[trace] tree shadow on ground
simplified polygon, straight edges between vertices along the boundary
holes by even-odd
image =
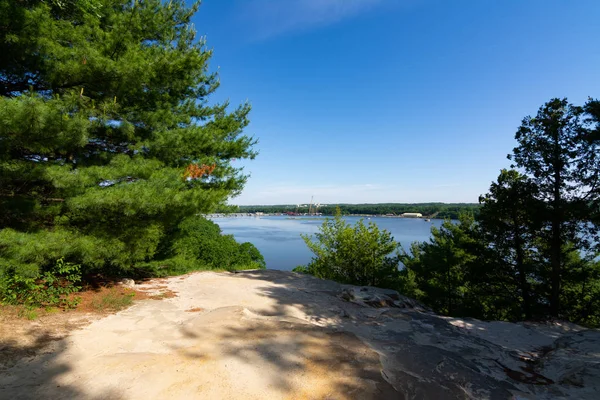
[[[340,307],[343,304],[345,309],[351,308],[357,312],[366,311],[370,314],[376,314],[380,312],[373,312],[360,306],[346,302],[338,298],[341,289],[352,286],[319,279],[309,275],[275,270],[254,270],[235,272],[234,276],[244,279],[252,279],[269,282],[273,284],[260,290],[261,294],[275,301],[270,311],[262,310],[261,315],[284,315],[290,311],[290,307],[298,308],[311,318],[310,322],[318,324],[327,321],[329,326],[336,325],[335,319],[341,323],[340,317],[345,316]],[[323,304],[323,295],[330,300],[328,304]],[[316,292],[322,296],[315,296]]]
[[[533,324],[515,324],[500,322],[489,322],[467,319],[448,318],[408,309],[364,307],[344,301],[339,296],[343,288],[350,287],[300,274],[272,270],[262,271],[239,271],[235,276],[246,279],[254,279],[268,282],[266,286],[257,288],[260,294],[273,300],[271,308],[256,311],[262,316],[292,316],[300,310],[303,318],[313,324],[325,326],[332,330],[355,332],[373,348],[380,350],[383,367],[381,373],[398,391],[397,396],[407,395],[415,397],[458,398],[488,391],[492,394],[490,398],[503,398],[518,387],[531,393],[552,390],[553,380],[545,377],[544,362],[549,346],[560,347],[554,343],[562,337],[568,337],[577,333],[577,327]]]
[[[484,321],[471,318],[457,318],[440,316],[407,309],[400,310],[393,308],[367,308],[341,300],[340,295],[342,289],[356,286],[340,284],[316,278],[312,276],[284,271],[272,270],[239,271],[235,276],[248,279],[253,279],[270,282],[273,286],[261,289],[261,294],[276,301],[272,309],[273,316],[285,313],[289,306],[297,307],[313,318],[313,322],[327,321],[330,325],[338,322],[344,324],[354,312],[370,321],[382,316],[401,316],[427,324],[442,334],[451,335],[459,331],[473,335],[480,334],[484,338],[500,342],[505,338],[503,345],[508,351],[519,352],[526,351],[528,344],[525,336],[534,336],[543,343],[540,348],[548,345],[566,334],[574,334],[584,329],[568,322],[552,323],[515,323],[500,321]],[[316,300],[315,292],[329,297],[330,303],[324,307],[321,300]]]
[[[183,349],[180,354],[193,360],[217,359],[228,360],[229,368],[246,372],[238,379],[253,383],[244,386],[244,393],[240,393],[239,397],[255,398],[256,394],[265,388],[271,388],[282,397],[294,396],[298,398],[383,399],[399,399],[399,394],[382,376],[379,355],[351,333],[322,328],[291,317],[281,319],[251,314],[242,307],[226,307],[200,316],[180,328],[185,337],[202,344],[210,342],[210,346],[202,346]]]
[[[60,378],[72,370],[71,365],[60,356],[68,349],[68,342],[63,338],[58,338],[42,328],[33,328],[27,334],[36,338],[26,343],[20,343],[15,340],[0,338],[0,399],[17,399],[21,400],[46,398],[47,399],[93,399],[98,398],[116,400],[121,398],[118,394],[110,389],[106,390],[102,396],[92,397],[72,385],[61,384]]]

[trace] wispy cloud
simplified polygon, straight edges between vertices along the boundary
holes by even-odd
[[[255,29],[257,38],[266,38],[287,32],[302,31],[314,28],[333,24],[342,20],[354,17],[383,3],[383,0],[246,0],[240,6],[242,17],[246,22],[250,22]]]

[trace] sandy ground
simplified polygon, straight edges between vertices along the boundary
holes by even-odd
[[[94,321],[61,340],[52,341],[44,351],[21,360],[0,371],[0,399],[359,399],[448,398],[497,399],[570,398],[600,398],[600,384],[588,376],[600,363],[600,349],[594,354],[595,342],[580,352],[582,361],[570,369],[547,363],[534,371],[524,358],[538,359],[537,348],[550,348],[565,335],[582,334],[581,328],[570,326],[544,328],[502,323],[488,323],[445,318],[407,308],[374,308],[340,299],[339,291],[347,286],[295,274],[276,271],[257,271],[234,274],[205,272],[162,280],[160,284],[178,295],[161,301],[144,300],[119,313]],[[553,381],[568,373],[576,381],[558,384]],[[136,285],[137,290],[151,289],[157,282]],[[598,331],[592,331],[593,340],[600,338]],[[542,376],[542,372],[551,370],[552,377]],[[560,349],[572,349],[569,343]]]
[[[52,352],[23,360],[0,377],[0,398],[13,398],[184,399],[229,399],[380,398],[394,389],[382,379],[379,356],[351,334],[326,330],[307,322],[313,319],[297,308],[283,306],[265,293],[279,285],[255,279],[241,279],[235,274],[200,273],[164,281],[179,296],[161,301],[143,301],[124,311],[94,322],[63,340],[54,342]]]

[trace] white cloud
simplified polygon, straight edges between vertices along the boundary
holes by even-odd
[[[264,38],[291,31],[299,31],[332,24],[368,11],[375,6],[383,3],[383,0],[247,0],[241,6],[242,18],[253,25],[257,31],[258,38]]]

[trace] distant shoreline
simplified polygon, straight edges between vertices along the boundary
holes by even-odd
[[[424,219],[445,219],[458,220],[461,214],[466,213],[477,215],[481,205],[477,203],[390,203],[368,204],[320,204],[317,200],[309,203],[286,205],[272,205],[226,206],[216,210],[220,213],[248,214],[277,215],[304,216],[331,216],[341,211],[341,215],[371,218],[375,217],[396,218],[402,218],[406,216],[414,217],[418,216]]]
[[[333,217],[333,215],[326,214],[312,215],[304,214],[290,215],[283,213],[213,213],[211,214],[207,214],[206,217],[211,218],[244,217],[284,217],[308,219],[321,219]],[[399,215],[388,215],[366,214],[343,214],[344,217],[380,218],[390,218],[409,219],[422,220],[435,219],[442,220],[447,218],[424,216],[420,217],[410,217]]]

